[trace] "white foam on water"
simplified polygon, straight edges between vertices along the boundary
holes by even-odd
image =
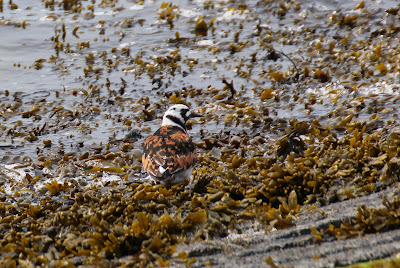
[[[248,10],[244,10],[228,9],[227,11],[222,14],[223,15],[219,17],[215,20],[220,21],[229,22],[235,20],[244,20],[248,17],[249,13],[249,11]]]
[[[133,11],[142,10],[144,9],[144,5],[136,4],[132,6],[128,9],[131,10],[135,10]]]

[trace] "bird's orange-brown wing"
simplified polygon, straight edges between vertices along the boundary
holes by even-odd
[[[142,163],[144,168],[148,174],[161,180],[167,179],[177,172],[183,171],[189,168],[195,164],[197,160],[197,157],[195,153],[195,147],[189,135],[177,127],[164,126],[162,127],[152,135],[147,138],[144,143],[144,151],[142,159]]]

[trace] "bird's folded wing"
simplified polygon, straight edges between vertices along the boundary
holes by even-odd
[[[188,169],[196,163],[197,159],[195,152],[195,147],[190,138],[187,134],[182,132],[183,133],[175,133],[171,136],[167,138],[154,135],[147,138],[144,144],[144,153],[142,162],[145,169],[150,175],[157,177],[171,176],[175,173]]]

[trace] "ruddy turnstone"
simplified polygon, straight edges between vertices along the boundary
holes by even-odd
[[[169,108],[164,114],[161,127],[152,135],[147,138],[144,143],[144,149],[142,159],[142,163],[145,170],[153,179],[164,184],[170,185],[179,183],[186,178],[189,179],[192,173],[193,166],[196,164],[197,158],[194,145],[191,138],[188,134],[186,128],[186,122],[191,118],[203,116],[190,111],[188,107],[182,104],[177,104]]]

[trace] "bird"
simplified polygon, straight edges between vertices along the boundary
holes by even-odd
[[[153,134],[146,138],[143,145],[142,165],[147,174],[155,181],[165,185],[171,185],[181,183],[185,178],[189,179],[192,173],[193,168],[197,161],[197,156],[195,150],[195,146],[187,132],[186,123],[191,118],[201,117],[203,116],[190,110],[186,105],[181,104],[177,104],[172,106],[164,113],[161,127]]]

